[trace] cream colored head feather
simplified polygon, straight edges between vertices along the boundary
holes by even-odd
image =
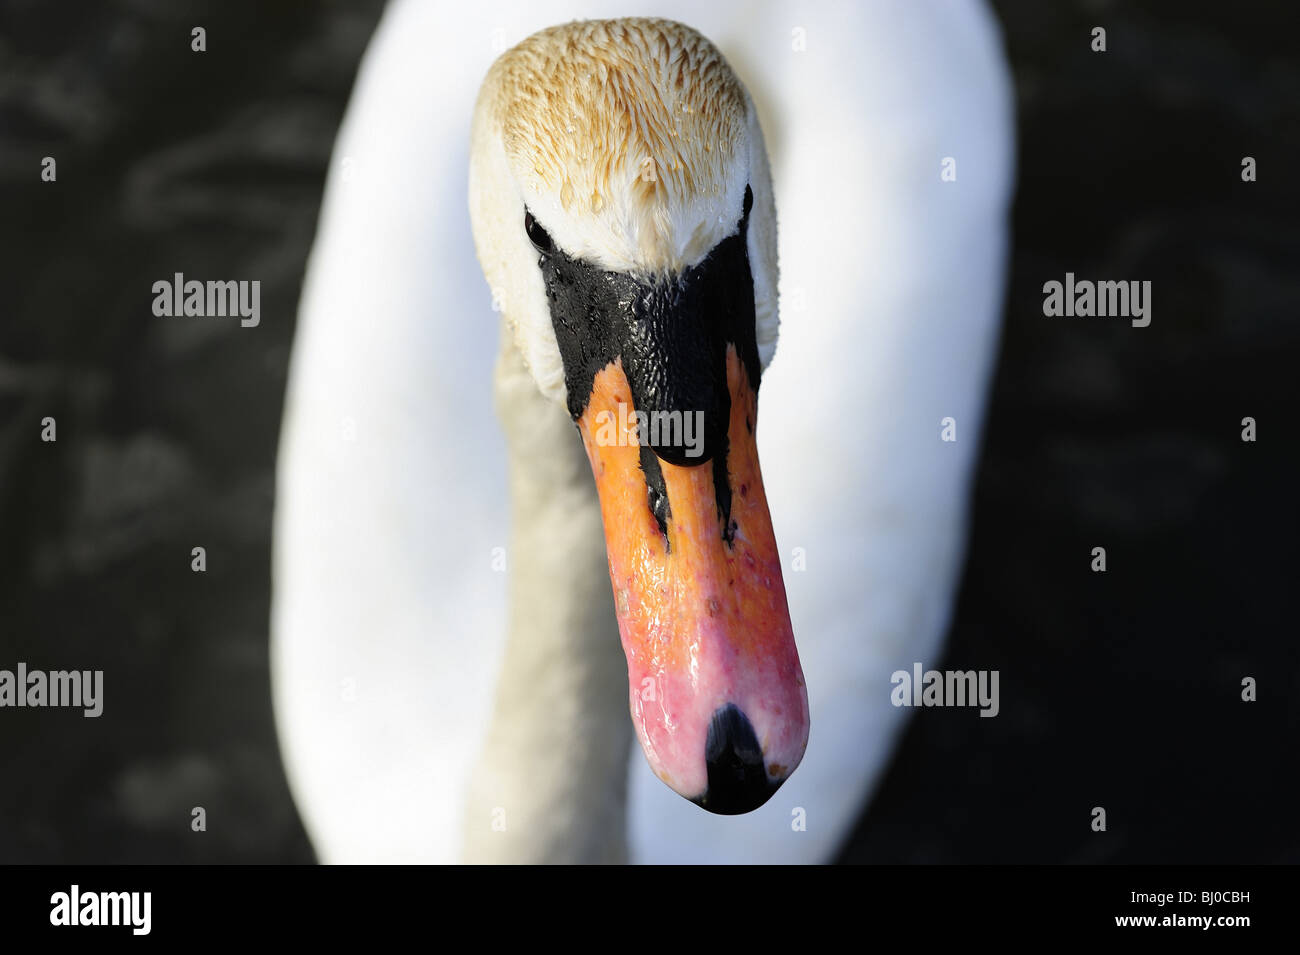
[[[751,98],[717,49],[699,33],[679,23],[651,18],[576,22],[538,32],[501,56],[491,67],[482,87],[474,118],[470,172],[470,209],[478,255],[495,297],[514,330],[515,339],[542,392],[559,401],[564,398],[563,371],[535,253],[523,229],[525,207],[535,215],[561,250],[610,270],[644,274],[676,272],[702,261],[717,243],[737,230],[747,184],[755,196],[747,241],[754,280],[759,354],[765,366],[774,351],[777,333],[775,212],[763,139]]]

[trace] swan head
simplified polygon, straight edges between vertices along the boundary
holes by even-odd
[[[652,769],[673,789],[713,812],[746,812],[765,802],[799,763],[808,742],[808,704],[756,452],[757,390],[777,333],[775,209],[762,135],[751,99],[711,42],[682,24],[660,20],[578,21],[535,34],[497,59],[481,88],[471,136],[470,211],[479,260],[525,362],[543,395],[565,404],[578,427],[597,481],[621,640],[628,661],[630,706],[636,733]]]

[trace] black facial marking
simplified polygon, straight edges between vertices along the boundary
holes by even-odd
[[[730,518],[732,498],[732,492],[726,463],[728,444],[727,434],[723,433],[721,451],[713,460],[713,476],[716,498],[720,517],[722,521],[722,536],[728,545],[733,544],[736,525]]]
[[[730,517],[732,494],[727,471],[727,436],[731,403],[726,374],[727,345],[734,346],[752,389],[757,394],[761,371],[756,342],[753,279],[747,252],[748,220],[753,198],[747,186],[743,214],[736,233],[719,242],[704,261],[675,275],[649,277],[609,271],[559,250],[531,213],[526,213],[526,229],[536,248],[565,373],[569,412],[576,421],[587,407],[597,373],[619,358],[629,383],[633,408],[644,413],[672,412],[703,413],[703,452],[691,457],[691,443],[659,433],[660,443],[641,447],[641,465],[647,479],[648,502],[664,534],[670,511],[658,458],[680,466],[697,466],[712,462],[716,497],[723,538],[730,543],[735,533]],[[545,235],[545,245],[533,233]]]
[[[667,544],[667,522],[671,516],[671,512],[664,478],[659,464],[659,460],[649,445],[641,445],[640,450],[640,466],[646,478],[649,508],[657,523],[661,534]]]

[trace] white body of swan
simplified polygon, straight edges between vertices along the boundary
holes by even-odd
[[[283,428],[275,531],[272,665],[277,719],[288,776],[310,837],[324,861],[450,861],[461,858],[622,858],[648,862],[799,862],[831,859],[869,797],[909,711],[890,705],[891,672],[937,661],[962,560],[968,492],[1001,310],[1012,158],[1011,93],[995,27],[983,6],[962,0],[849,4],[656,3],[635,12],[685,21],[718,44],[754,97],[766,132],[780,226],[781,330],[775,358],[763,376],[759,451],[811,708],[811,737],[801,766],[760,810],[719,818],[679,798],[650,773],[628,727],[626,666],[620,653],[589,470],[565,409],[541,397],[500,328],[471,243],[465,196],[470,118],[479,84],[497,53],[538,29],[577,17],[616,16],[607,3],[447,4],[400,0],[389,7],[365,58],[337,146],[302,299]],[[528,459],[535,472],[507,484],[508,460]],[[564,516],[547,509],[558,488],[569,488]],[[940,440],[944,418],[954,419],[957,441]]]

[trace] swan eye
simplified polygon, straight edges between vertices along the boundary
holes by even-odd
[[[753,197],[751,188],[747,184],[743,202],[743,213],[742,217],[747,217],[752,209],[753,203]]]
[[[551,237],[530,212],[526,211],[524,222],[525,230],[530,240],[536,249],[541,252],[549,252],[552,247]]]

